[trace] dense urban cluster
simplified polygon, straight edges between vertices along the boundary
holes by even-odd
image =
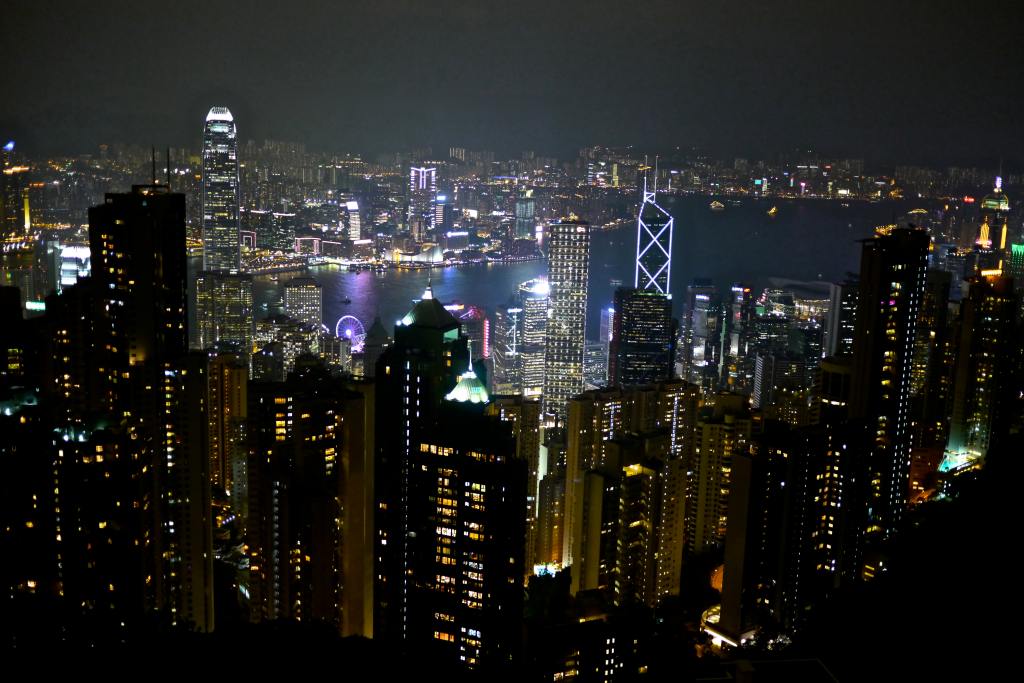
[[[47,643],[111,645],[154,633],[191,632],[195,638],[271,621],[323,624],[339,637],[369,637],[401,656],[455,672],[517,675],[520,680],[629,680],[798,646],[823,607],[845,589],[881,579],[913,509],[956,495],[954,482],[975,472],[1024,425],[1023,230],[996,170],[902,168],[873,174],[859,161],[798,152],[769,161],[716,161],[689,149],[644,155],[632,149],[588,148],[566,161],[527,152],[513,161],[457,147],[440,156],[427,149],[376,158],[313,153],[296,144],[240,142],[231,111],[213,106],[204,122],[201,152],[102,146],[97,154],[41,160],[24,157],[13,142],[3,148],[0,278],[0,629],[6,646]],[[840,282],[757,289],[739,275],[730,288],[699,278],[673,290],[670,264],[682,229],[662,199],[677,194],[706,194],[709,212],[749,198],[849,202],[929,197],[938,208],[906,211],[862,242],[859,272]],[[325,320],[323,288],[311,270],[429,269],[546,259],[546,276],[524,281],[496,310],[438,299],[430,283],[396,323]],[[626,223],[635,227],[635,264],[601,308],[599,338],[589,340],[586,325],[593,234]],[[278,311],[259,307],[253,279],[271,274],[283,283]],[[681,318],[674,317],[672,292],[685,291]],[[1006,176],[1007,189],[1024,186],[1024,177]]]

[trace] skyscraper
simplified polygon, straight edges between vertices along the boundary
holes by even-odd
[[[251,275],[206,271],[197,276],[196,285],[198,334],[197,339],[197,348],[204,350],[219,348],[236,352],[247,359],[253,353],[254,319],[253,281]]]
[[[530,239],[534,238],[535,222],[535,200],[533,197],[533,190],[524,190],[516,201],[515,208],[515,237],[522,239]]]
[[[872,513],[871,528],[886,535],[893,531],[901,519],[907,499],[911,441],[910,411],[913,351],[918,325],[918,316],[924,292],[929,236],[923,229],[897,228],[882,232],[864,242],[862,251],[850,402],[850,417],[867,421],[875,437],[869,460],[868,480],[872,483],[870,506]]]
[[[1014,371],[1012,353],[1019,343],[1015,336],[1017,300],[1010,278],[996,275],[980,276],[971,279],[969,294],[962,302],[956,365],[954,380],[950,434],[947,450],[950,466],[984,458],[994,437],[1000,430],[1008,431],[1010,419],[1001,419],[1013,399]]]
[[[420,167],[412,166],[410,169],[408,221],[408,229],[413,236],[421,240],[426,234],[434,230],[436,223],[437,171],[437,167]]]
[[[518,289],[519,305],[521,309],[521,332],[518,351],[521,376],[521,392],[527,396],[539,396],[544,392],[547,335],[548,323],[548,310],[550,298],[550,286],[546,280],[539,278],[522,283]]]
[[[302,277],[289,280],[284,287],[284,295],[285,313],[290,317],[305,324],[312,325],[319,330],[323,322],[323,300],[322,288],[319,282],[309,277]]]
[[[547,244],[548,254],[548,284],[550,288],[549,316],[547,324],[544,383],[544,411],[565,418],[566,401],[583,390],[583,356],[586,326],[587,294],[590,253],[590,225],[571,216],[550,225]]]
[[[638,385],[670,380],[674,372],[675,350],[677,333],[675,322],[672,316],[671,297],[651,289],[629,289],[619,288],[615,294],[614,330],[611,336],[609,355],[609,383],[614,386]]]
[[[239,170],[237,154],[237,130],[232,114],[226,107],[212,107],[206,118],[203,140],[203,184],[202,188],[203,224],[204,270],[224,272],[238,272],[240,268],[239,221]]]
[[[637,223],[637,238],[634,287],[643,290],[653,290],[662,295],[670,295],[670,279],[672,240],[674,220],[670,214],[656,203],[656,189],[648,193],[645,179],[643,193],[643,197]]]

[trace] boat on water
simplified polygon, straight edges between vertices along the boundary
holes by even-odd
[[[344,304],[351,304],[351,299],[347,297],[342,300],[343,305]]]
[[[716,200],[710,203],[710,209],[713,211],[721,211],[725,209],[725,205],[720,202]]]
[[[778,211],[777,207],[773,206],[767,211],[767,215],[770,217],[774,217],[777,215]]]

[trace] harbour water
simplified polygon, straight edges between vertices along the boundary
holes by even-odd
[[[852,202],[846,206],[837,201],[748,199],[735,204],[724,199],[726,210],[710,211],[708,196],[666,197],[662,203],[675,217],[671,285],[677,316],[681,311],[687,284],[695,277],[711,278],[718,287],[728,287],[734,280],[749,283],[758,290],[771,284],[771,277],[805,281],[836,281],[858,270],[860,247],[858,241],[870,236],[875,226],[893,222],[921,202],[892,201],[876,203]],[[381,276],[367,271],[356,273],[334,266],[317,266],[307,271],[323,285],[325,324],[333,330],[337,320],[344,315],[355,316],[368,328],[378,314],[389,331],[423,292],[430,277],[435,296],[445,303],[458,302],[478,305],[490,312],[508,300],[518,283],[547,273],[544,260],[507,265],[481,264],[429,271],[389,271]],[[616,279],[628,286],[633,284],[636,242],[635,223],[612,230],[593,233],[588,302],[588,337],[596,337],[601,307],[611,304]],[[276,277],[256,276],[257,317],[265,316],[280,298],[282,284],[303,273],[282,273]],[[773,205],[778,209],[774,218],[767,213]]]

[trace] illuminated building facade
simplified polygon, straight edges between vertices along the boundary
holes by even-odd
[[[522,394],[522,367],[520,351],[522,331],[522,308],[514,303],[498,308],[495,313],[495,339],[493,349],[493,366],[492,385],[493,393],[500,395]]]
[[[284,302],[286,315],[302,323],[313,326],[319,329],[323,323],[323,297],[322,288],[319,282],[313,278],[303,277],[301,278],[293,278],[284,285]]]
[[[518,353],[521,376],[521,392],[527,396],[539,396],[543,393],[545,384],[545,372],[548,319],[548,309],[550,301],[550,287],[547,281],[542,279],[534,279],[521,284],[518,290],[519,304],[521,311],[521,330]]]
[[[238,272],[240,267],[239,218],[239,176],[237,130],[231,111],[224,107],[212,107],[208,113],[205,124],[203,140],[203,172],[202,185],[204,270],[220,272]]]
[[[712,405],[705,407],[697,421],[686,507],[686,547],[688,553],[697,554],[722,545],[726,537],[731,469],[733,457],[746,449],[754,424],[744,396],[732,394],[719,394],[714,396]]]
[[[571,218],[551,224],[547,238],[548,262],[549,308],[545,344],[544,391],[544,411],[565,418],[567,400],[584,389],[583,373],[583,356],[586,325],[587,293],[590,253],[590,227],[588,223]]]
[[[651,290],[662,295],[670,295],[671,256],[674,219],[668,212],[656,203],[656,189],[648,193],[645,180],[642,201],[637,223],[637,238],[634,288],[641,290]]]
[[[437,167],[421,167],[411,166],[409,173],[408,199],[409,205],[407,219],[407,223],[410,233],[420,241],[435,230],[436,222]]]
[[[483,406],[449,399],[433,427],[421,432],[417,449],[406,465],[410,491],[404,511],[408,518],[409,533],[403,549],[408,573],[407,647],[472,671],[499,672],[519,663],[523,601],[524,549],[527,536],[522,504],[526,497],[527,463],[517,457],[509,427],[495,418],[482,415]]]
[[[609,355],[609,383],[613,386],[628,386],[670,380],[674,372],[677,331],[672,314],[671,297],[651,289],[629,289],[619,288],[615,294],[614,330],[611,336]]]
[[[254,300],[253,279],[250,275],[205,271],[198,274],[196,281],[197,302],[197,348],[205,350],[219,348],[236,352],[247,357],[253,352],[254,336]]]
[[[854,340],[850,414],[852,419],[862,419],[871,425],[874,437],[868,476],[873,486],[870,505],[873,515],[871,530],[888,535],[900,521],[907,498],[911,440],[910,410],[913,352],[918,326],[918,317],[924,292],[929,241],[928,233],[919,229],[898,228],[864,241],[861,260],[860,287]]]
[[[498,417],[503,421],[511,425],[516,445],[516,458],[526,463],[527,467],[526,504],[526,542],[524,556],[524,569],[528,575],[537,562],[535,556],[537,545],[536,541],[539,487],[541,406],[539,400],[518,396],[505,397],[496,396],[491,399],[485,414]]]
[[[366,584],[371,570],[371,508],[373,437],[366,430],[372,426],[372,398],[367,389],[331,377],[323,367],[309,366],[290,376],[285,382],[263,382],[251,384],[248,397],[249,425],[248,507],[247,542],[249,550],[248,587],[252,617],[256,621],[286,618],[301,621],[319,621],[332,625],[341,635],[372,635],[370,599]]]
[[[226,353],[212,355],[209,362],[207,403],[209,416],[209,429],[210,473],[211,483],[228,493],[234,494],[235,481],[244,486],[246,461],[244,440],[247,409],[248,367],[238,355]],[[241,513],[243,501],[231,495],[236,513]]]
[[[684,325],[679,363],[679,374],[683,379],[702,386],[706,384],[706,379],[713,376],[717,381],[715,357],[714,331],[717,325],[717,290],[710,280],[697,278],[687,288],[687,296]]]
[[[1013,351],[1020,346],[1016,336],[1016,315],[1018,300],[1010,277],[991,275],[971,278],[968,296],[962,301],[954,380],[950,436],[947,450],[952,458],[960,456],[972,460],[983,458],[993,440],[998,438],[999,431],[1008,429],[1009,419],[1004,415],[1013,398],[1014,366]]]
[[[515,209],[515,237],[522,239],[533,239],[535,236],[535,205],[536,201],[533,196],[533,190],[524,190],[516,200]]]

